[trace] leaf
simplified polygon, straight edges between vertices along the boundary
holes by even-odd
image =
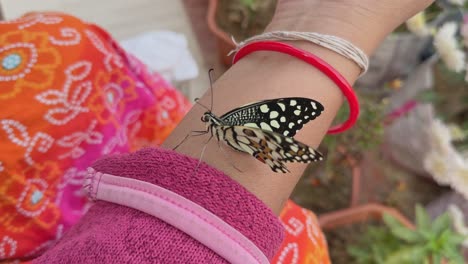
[[[410,247],[406,247],[393,253],[386,259],[385,264],[404,264],[423,263],[424,256],[426,255],[426,250],[424,247],[416,246],[412,246]]]
[[[398,220],[389,214],[387,213],[386,212],[383,216],[383,220],[384,222],[390,229],[404,227]]]
[[[442,256],[439,254],[433,254],[432,257],[432,263],[435,264],[441,264],[442,262]]]
[[[467,237],[455,233],[451,233],[453,234],[449,237],[448,241],[450,244],[458,246],[462,244],[467,238]]]
[[[35,96],[35,98],[40,102],[47,105],[55,105],[63,102],[65,98],[66,95],[61,92],[62,91],[56,90],[47,90]]]
[[[78,145],[83,141],[84,137],[85,136],[83,132],[76,132],[72,134],[65,136],[57,141],[57,145],[61,146],[62,147],[67,147],[69,148],[74,147]]]
[[[416,225],[418,230],[430,230],[431,226],[431,219],[430,217],[425,210],[421,205],[417,204],[415,209],[416,213]]]
[[[79,61],[74,64],[69,66],[65,71],[65,73],[70,80],[75,81],[80,81],[87,77],[91,71],[92,67],[92,63],[88,61]]]
[[[31,139],[27,131],[27,127],[15,120],[7,119],[3,119],[5,120],[0,120],[0,122],[1,126],[8,136],[9,139],[14,143],[18,145],[26,148],[29,144]]]
[[[417,100],[422,103],[435,103],[439,101],[440,101],[440,97],[435,91],[431,90],[426,90],[421,92],[416,96],[416,100]]]
[[[444,230],[452,228],[451,227],[451,219],[450,217],[446,212],[438,217],[433,221],[432,226],[431,228],[433,233],[437,234],[441,234]]]
[[[72,86],[69,92],[69,98],[68,100],[71,105],[76,106],[81,106],[81,104],[85,101],[92,90],[92,85],[90,81],[86,81],[79,84],[75,86]]]
[[[51,123],[55,125],[63,125],[67,123],[80,113],[81,112],[72,109],[59,107],[57,108],[49,109],[45,115],[44,118]]]
[[[452,264],[461,264],[465,263],[463,255],[461,254],[459,250],[455,250],[452,252],[444,252],[443,255],[445,259],[449,260],[449,263]]]
[[[382,217],[385,223],[390,229],[391,233],[397,237],[405,241],[410,243],[418,241],[420,241],[420,237],[419,234],[410,229],[406,227],[397,220],[392,216],[386,214]]]

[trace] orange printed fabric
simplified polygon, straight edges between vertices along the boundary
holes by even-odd
[[[285,239],[271,263],[274,264],[329,264],[331,263],[328,252],[326,240],[322,231],[319,226],[317,218],[315,214],[308,210],[300,207],[290,200],[289,199],[280,215],[280,219],[285,229]]]
[[[191,106],[180,93],[169,85],[157,74],[149,73],[144,65],[121,49],[117,43],[102,29],[71,16],[57,13],[33,13],[12,21],[0,21],[0,229],[0,260],[31,259],[45,250],[82,216],[88,205],[81,188],[86,171],[93,161],[105,155],[132,151],[142,146],[160,145]]]

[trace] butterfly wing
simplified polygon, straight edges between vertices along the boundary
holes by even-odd
[[[275,173],[280,171],[284,173],[289,172],[287,168],[285,167],[284,162],[297,162],[308,163],[314,161],[318,161],[323,159],[322,154],[310,147],[292,138],[284,136],[275,132],[267,131],[261,129],[244,126],[216,126],[217,132],[227,145],[235,149],[250,154],[260,161],[267,164]]]
[[[293,137],[306,123],[320,115],[324,108],[320,103],[312,99],[297,97],[292,97],[290,98],[282,98],[262,101],[250,104],[234,109],[220,117],[225,125],[236,126],[245,126],[257,128],[278,133],[284,136]]]

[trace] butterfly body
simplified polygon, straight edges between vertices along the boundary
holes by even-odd
[[[324,109],[320,103],[314,100],[305,98],[294,97],[292,98],[284,98],[261,101],[243,106],[235,109],[219,117],[215,115],[210,111],[204,113],[201,120],[207,124],[207,129],[218,141],[223,142],[232,148],[238,151],[247,153],[253,156],[258,160],[268,165],[274,171],[289,172],[283,162],[299,162],[308,163],[312,161],[317,161],[322,159],[322,155],[317,151],[310,147],[292,138],[303,125],[319,116]]]

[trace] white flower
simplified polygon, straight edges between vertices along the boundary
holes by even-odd
[[[452,141],[452,137],[451,132],[449,127],[445,125],[442,121],[438,119],[434,119],[431,124],[430,129],[430,133],[429,133],[431,148],[434,151],[443,155],[447,155],[454,151],[451,141]]]
[[[461,194],[466,198],[464,199],[468,199],[468,160],[464,158],[464,157],[460,155],[455,155],[449,162],[449,164],[451,172],[450,172],[452,180],[451,187]]]
[[[424,159],[424,168],[427,172],[431,174],[435,181],[442,185],[450,185],[452,181],[451,173],[451,169],[447,160],[445,156],[435,151],[431,151]]]
[[[429,143],[431,149],[424,159],[424,168],[440,185],[449,185],[463,195],[468,199],[468,160],[458,152],[451,143],[452,139],[449,127],[445,126],[440,120],[434,119],[431,125],[429,137],[430,141]]]
[[[464,4],[466,0],[448,0],[448,2],[454,5],[463,6],[464,6]]]
[[[467,135],[465,133],[458,125],[454,124],[449,124],[448,126],[448,130],[449,128],[451,138],[455,141],[460,141],[465,139]]]
[[[406,25],[409,31],[413,33],[418,36],[425,36],[430,35],[431,31],[429,27],[427,27],[424,10],[422,11],[409,19],[409,20],[406,21]]]
[[[464,220],[464,215],[460,208],[456,205],[454,204],[450,204],[448,208],[448,211],[451,218],[455,231],[460,235],[467,237],[467,239],[464,240],[462,244],[463,247],[468,248],[468,229],[465,225]]]
[[[434,45],[437,51],[448,68],[456,72],[462,72],[465,68],[465,55],[463,51],[458,47],[457,38],[456,40],[457,25],[453,22],[448,22],[443,25],[439,30],[434,37]]]

